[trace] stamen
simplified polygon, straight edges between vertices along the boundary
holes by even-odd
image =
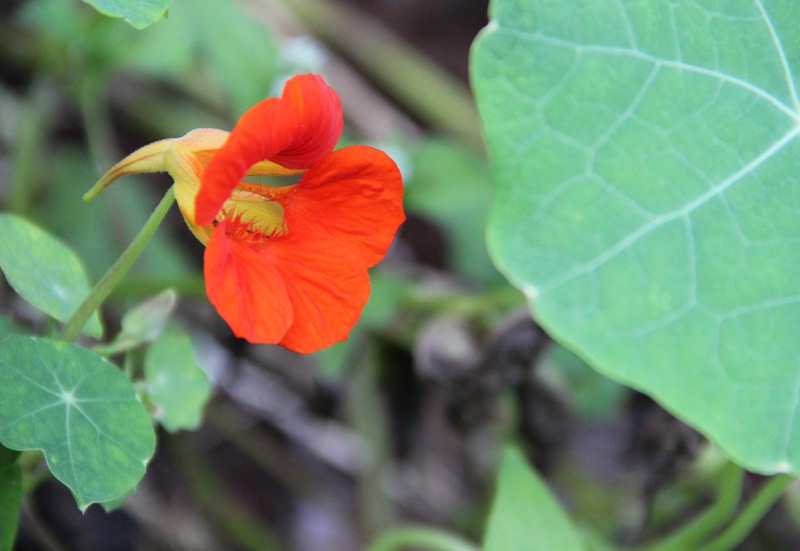
[[[243,219],[244,213],[234,213],[230,211],[223,211],[222,218],[225,224],[225,233],[232,239],[243,241],[253,244],[286,234],[287,229],[283,221],[275,227],[270,228],[260,227],[252,220],[247,220]],[[215,226],[219,223],[219,219],[211,223]]]

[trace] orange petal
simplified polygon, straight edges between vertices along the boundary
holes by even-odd
[[[236,336],[255,343],[279,343],[294,320],[293,307],[283,280],[283,276],[265,256],[260,254],[257,246],[237,239],[232,221],[223,221],[216,227],[206,248],[204,260],[204,272],[208,297],[220,315],[228,324]],[[228,232],[234,232],[230,237]]]
[[[264,250],[281,274],[294,309],[294,322],[279,344],[297,352],[309,353],[346,339],[357,320],[369,296],[370,286],[367,268],[349,244],[322,236],[306,235],[295,233],[281,238],[272,239],[265,245]]]
[[[383,258],[399,226],[405,219],[402,206],[403,186],[400,172],[395,163],[382,151],[366,146],[351,146],[333,152],[311,168],[298,184],[289,188],[281,202],[284,206],[286,224],[289,232],[322,233],[350,242],[362,256],[367,266],[372,266]]]
[[[241,117],[222,148],[212,158],[204,174],[202,186],[196,201],[197,224],[205,225],[210,223],[224,202],[252,165],[267,159],[289,169],[307,168],[332,151],[340,136],[343,123],[341,105],[338,95],[317,75],[308,74],[297,76],[286,82],[281,98],[269,98],[260,102],[250,109]]]

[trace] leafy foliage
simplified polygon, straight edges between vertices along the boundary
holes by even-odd
[[[496,171],[497,193],[489,225],[489,244],[501,269],[528,296],[540,324],[602,372],[646,392],[706,434],[743,466],[766,473],[800,470],[798,379],[800,291],[797,233],[800,204],[800,102],[795,84],[800,66],[799,4],[790,1],[702,3],[582,2],[496,0],[492,8],[492,25],[478,40],[473,53],[473,81]]]
[[[85,272],[80,261],[69,248],[58,240],[24,219],[10,214],[0,214],[0,240],[5,244],[0,250],[0,266],[7,280],[17,293],[34,306],[59,321],[66,322],[90,290]],[[98,337],[103,333],[99,318],[96,313],[86,325],[85,330],[90,335]]]
[[[194,349],[188,336],[174,332],[163,335],[148,349],[145,364],[145,376],[147,393],[150,403],[155,407],[154,416],[168,431],[174,432],[183,429],[197,429],[202,419],[203,408],[211,393],[211,387],[205,373],[196,362],[194,355]]]
[[[484,551],[549,551],[557,549],[561,551],[580,551],[584,549],[575,529],[571,524],[566,514],[549,491],[547,487],[531,469],[520,451],[514,448],[509,448],[504,451],[499,473],[495,499],[492,508],[484,544]]]
[[[167,322],[174,309],[177,302],[177,296],[174,290],[168,289],[144,301],[127,311],[121,320],[121,329],[110,344],[94,349],[105,355],[109,355],[131,349],[157,340],[163,333]]]
[[[1,206],[18,215],[1,236],[0,265],[24,301],[0,291],[0,441],[25,452],[0,447],[0,551],[12,548],[21,496],[36,510],[60,490],[44,481],[44,461],[72,489],[82,508],[95,501],[108,511],[139,491],[129,510],[46,522],[65,546],[84,521],[95,528],[147,505],[149,515],[136,515],[136,536],[178,549],[201,537],[216,548],[362,548],[363,538],[376,538],[372,551],[407,548],[472,550],[482,532],[486,549],[609,549],[621,532],[642,534],[635,549],[733,549],[790,483],[785,476],[768,480],[741,505],[741,469],[724,461],[709,445],[701,456],[670,429],[680,424],[648,400],[632,400],[628,385],[645,390],[725,446],[734,459],[765,471],[796,468],[793,365],[797,364],[795,297],[798,110],[793,78],[798,62],[797,6],[785,0],[711,2],[494,0],[491,23],[475,45],[471,70],[492,159],[486,161],[467,89],[363,13],[337,0],[258,2],[203,0],[172,4],[169,15],[143,31],[136,30],[166,15],[169,0],[27,0],[0,11],[9,38],[0,47],[7,68],[0,77],[0,161],[10,168]],[[372,271],[372,295],[349,339],[308,357],[272,347],[252,347],[218,329],[207,315],[200,246],[167,218],[131,271],[103,303],[108,338],[75,345],[25,336],[43,328],[28,323],[28,302],[57,320],[66,318],[33,301],[64,280],[63,263],[48,252],[19,260],[40,245],[28,234],[30,221],[47,230],[95,278],[110,268],[141,227],[170,178],[142,174],[85,205],[80,195],[130,147],[200,127],[231,128],[236,115],[278,90],[284,77],[311,70],[330,77],[346,109],[347,129],[386,149],[403,169],[409,221],[387,263]],[[448,50],[484,23],[484,10],[466,27],[459,0],[441,0],[424,8],[424,35],[446,36]],[[538,320],[558,342],[549,344],[537,326],[506,323],[509,309],[520,306],[521,295],[503,276],[528,293]],[[151,484],[135,486],[153,449],[153,422],[161,423],[164,458]],[[483,498],[505,439],[515,439],[546,477],[532,470],[516,446],[505,451],[492,507]],[[192,345],[197,344],[221,391],[201,432],[171,434],[200,424],[211,389]],[[412,2],[372,9],[408,29]],[[710,497],[719,483],[718,499],[684,528],[663,533]],[[23,514],[18,545],[38,536]],[[626,444],[641,463],[632,468],[619,457]],[[435,526],[396,526],[402,517],[434,522]],[[572,523],[547,485],[552,483],[569,506]],[[787,541],[798,527],[782,525]],[[487,215],[491,252],[484,246]],[[444,129],[460,143],[433,134]],[[430,331],[445,319],[447,331]]]
[[[145,466],[154,452],[155,438],[150,419],[127,378],[114,366],[93,353],[75,345],[44,339],[18,336],[9,338],[0,345],[0,401],[5,405],[0,411],[0,443],[9,448],[17,450],[39,449],[43,451],[49,467],[55,476],[71,489],[81,510],[92,503],[110,501],[130,490],[144,474]]]

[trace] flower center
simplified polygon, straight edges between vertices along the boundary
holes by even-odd
[[[284,220],[284,210],[278,202],[269,197],[238,187],[224,205],[214,225],[225,219],[228,223],[226,232],[231,236],[251,243],[262,241],[285,234],[287,230]]]

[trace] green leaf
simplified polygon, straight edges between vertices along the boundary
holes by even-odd
[[[140,303],[125,313],[121,321],[121,331],[110,344],[92,348],[96,352],[107,356],[131,349],[142,344],[155,341],[162,335],[165,325],[172,313],[177,302],[177,295],[174,290],[168,289]]]
[[[11,214],[0,214],[0,241],[3,245],[0,249],[0,266],[10,286],[23,298],[37,308],[59,321],[66,322],[90,291],[85,271],[80,261],[67,246],[38,227],[22,218]],[[83,331],[90,335],[99,338],[102,334],[102,329],[97,312],[90,319]]]
[[[546,486],[528,465],[522,453],[517,448],[507,448],[504,452],[499,474],[495,498],[490,513],[483,551],[582,551],[584,548],[577,533],[566,514]]]
[[[149,416],[136,395],[134,387],[116,367],[98,356],[78,346],[58,341],[25,337],[11,337],[0,345],[0,441],[4,446],[16,450],[38,449],[43,451],[48,465],[54,476],[71,489],[82,511],[92,503],[110,501],[125,493],[140,480],[154,451],[155,437]]]
[[[165,325],[177,302],[177,296],[174,290],[168,289],[139,304],[124,315],[121,321],[122,335],[138,342],[150,342],[156,340],[162,333]]]
[[[473,46],[472,77],[494,165],[497,188],[488,230],[490,249],[499,267],[529,298],[536,317],[549,333],[605,374],[646,392],[711,438],[742,466],[764,473],[800,470],[798,359],[800,355],[800,250],[797,245],[800,207],[800,104],[795,83],[800,62],[800,4],[789,0],[712,2],[497,0],[492,5],[492,22]]]
[[[147,392],[151,403],[155,408],[154,416],[166,430],[173,432],[183,429],[196,429],[202,421],[203,409],[211,393],[211,388],[208,378],[195,359],[194,346],[187,335],[172,332],[164,335],[149,348],[145,361],[145,375]]]
[[[132,26],[137,29],[142,29],[150,25],[166,15],[169,5],[169,0],[83,0],[88,4],[92,6],[101,13],[108,16],[118,18],[123,18]]]
[[[18,525],[22,493],[21,471],[16,461],[18,453],[0,446],[0,551],[12,550]]]

